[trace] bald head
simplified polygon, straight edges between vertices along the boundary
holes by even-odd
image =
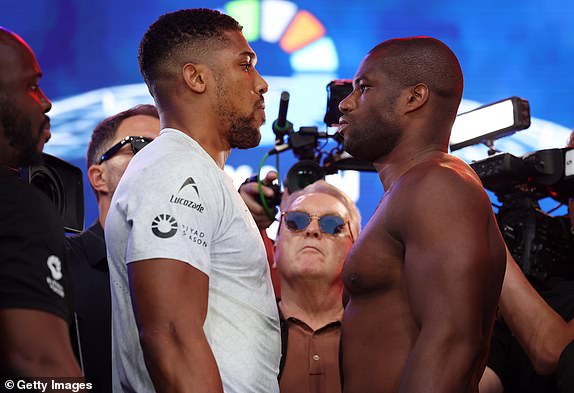
[[[51,109],[51,103],[39,86],[39,82],[42,74],[34,53],[24,40],[14,33],[0,26],[0,164],[17,167],[39,162],[44,145],[50,137],[50,126],[49,119],[45,114]]]
[[[3,93],[2,88],[9,88],[6,84],[8,80],[12,79],[9,74],[15,70],[21,67],[22,58],[25,57],[31,58],[35,63],[36,60],[31,49],[25,41],[19,36],[13,32],[0,26],[0,94]]]
[[[369,52],[370,57],[377,59],[380,70],[393,81],[397,83],[397,88],[401,89],[421,83],[425,84],[434,95],[444,101],[441,105],[448,104],[449,115],[455,116],[462,97],[463,85],[463,75],[458,59],[449,47],[439,40],[428,37],[409,37],[411,38],[394,39],[386,41],[378,45]]]

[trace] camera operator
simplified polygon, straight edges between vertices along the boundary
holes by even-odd
[[[490,358],[480,385],[480,393],[495,393],[506,392],[535,393],[558,392],[558,384],[563,385],[560,391],[574,392],[572,381],[561,380],[561,373],[556,374],[562,351],[574,337],[574,282],[560,277],[552,277],[544,282],[529,281],[507,249],[507,266],[499,305],[500,315],[496,322],[492,337]],[[563,356],[561,370],[572,370],[572,361],[569,356]],[[571,198],[569,204],[570,221],[574,224],[574,210]],[[568,147],[574,147],[574,132],[572,132]]]
[[[51,108],[51,103],[38,84],[42,74],[33,52],[23,39],[14,33],[0,27],[0,277],[0,375],[15,377],[81,377],[81,371],[74,358],[68,328],[73,313],[68,269],[66,264],[64,250],[64,230],[52,202],[43,194],[19,178],[19,172],[21,168],[40,161],[43,147],[50,137],[50,122],[46,114]]]

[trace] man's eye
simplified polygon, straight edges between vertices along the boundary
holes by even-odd
[[[37,91],[39,89],[39,85],[37,84],[31,84],[29,87],[30,90],[33,91]]]
[[[370,88],[370,86],[366,85],[360,85],[359,88],[360,91],[363,92],[364,92]]]
[[[242,68],[243,67],[245,71],[248,71],[253,67],[251,63],[244,63],[246,64],[242,64]]]

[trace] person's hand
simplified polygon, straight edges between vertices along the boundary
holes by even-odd
[[[241,184],[239,192],[253,217],[259,229],[266,229],[275,221],[268,215],[263,206],[258,202],[259,192],[258,183],[255,181]],[[262,181],[262,188],[264,196],[273,198],[274,192],[269,186],[278,178],[278,174],[270,170]],[[270,206],[274,213],[277,212],[276,208]]]

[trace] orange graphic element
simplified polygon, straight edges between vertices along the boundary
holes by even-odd
[[[306,11],[300,11],[294,18],[281,39],[279,43],[281,48],[288,53],[292,53],[312,43],[325,35],[325,29],[321,22],[315,18],[312,14]]]

